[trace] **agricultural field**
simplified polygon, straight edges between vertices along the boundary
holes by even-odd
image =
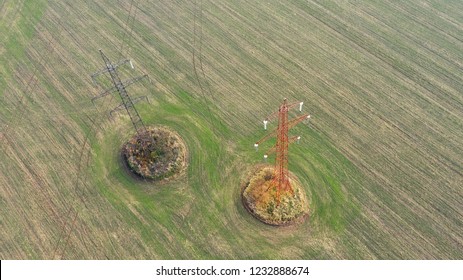
[[[463,0],[419,0],[405,1],[355,0],[219,1],[205,0],[181,1],[0,0],[0,259],[463,259]],[[284,227],[265,225],[250,215],[241,204],[240,187],[247,172],[262,161],[263,150],[272,146],[270,141],[256,153],[252,144],[266,134],[261,121],[276,109],[285,97],[292,101],[304,101],[304,111],[312,115],[311,123],[298,125],[290,133],[302,136],[301,143],[290,146],[289,168],[304,188],[309,202],[309,216],[302,224]],[[114,62],[127,57],[134,61],[135,70],[120,66],[120,77],[127,79],[146,73],[151,79],[130,86],[128,92],[134,96],[148,95],[150,101],[135,104],[145,123],[150,126],[162,125],[176,131],[187,144],[188,167],[184,175],[171,182],[157,184],[136,180],[122,167],[120,148],[135,133],[129,118],[123,110],[110,120],[108,112],[121,103],[117,94],[90,101],[110,84],[108,78],[101,77],[96,87],[89,76],[104,67],[99,48]]]

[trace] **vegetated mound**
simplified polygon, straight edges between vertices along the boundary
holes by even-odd
[[[290,183],[294,193],[281,191],[280,196],[280,202],[278,206],[276,195],[276,189],[271,184],[274,177],[274,167],[268,166],[259,166],[248,177],[243,187],[242,196],[242,200],[245,207],[254,217],[267,224],[279,226],[292,224],[300,222],[308,215],[309,209],[308,201],[304,191],[298,182],[290,177]]]
[[[152,128],[147,128],[147,135],[135,135],[126,143],[122,146],[122,155],[130,170],[138,176],[145,179],[149,179],[157,181],[166,180],[170,180],[180,174],[185,170],[187,163],[187,156],[186,147],[180,136],[175,132],[163,127],[156,127]],[[154,141],[147,141],[152,139]]]

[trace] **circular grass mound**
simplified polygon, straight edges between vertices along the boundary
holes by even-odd
[[[156,127],[152,128],[147,128],[147,135],[135,135],[126,143],[122,146],[122,155],[128,167],[133,173],[142,178],[158,181],[165,180],[170,180],[180,174],[186,169],[187,158],[186,147],[183,141],[178,134],[164,127]]]
[[[245,207],[252,215],[264,223],[277,226],[286,225],[302,222],[304,218],[308,215],[309,207],[305,192],[298,182],[290,177],[290,182],[293,192],[286,192],[282,191],[280,194],[280,204],[277,203],[276,190],[271,184],[274,177],[274,168],[270,166],[261,166],[250,174],[243,187],[242,196],[242,200]]]

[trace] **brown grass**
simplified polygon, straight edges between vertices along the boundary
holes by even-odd
[[[290,181],[293,192],[282,191],[280,195],[280,201],[278,204],[276,188],[271,185],[273,177],[274,168],[269,166],[262,166],[255,169],[249,177],[244,186],[242,194],[242,200],[245,207],[253,216],[267,224],[281,226],[302,222],[303,218],[307,216],[309,209],[307,198],[303,189],[293,175]]]

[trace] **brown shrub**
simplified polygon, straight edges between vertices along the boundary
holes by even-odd
[[[182,170],[186,163],[186,149],[184,144],[177,134],[165,128],[159,127],[147,129],[148,135],[136,135],[129,140],[122,148],[122,155],[128,166],[134,173],[143,178],[157,180],[161,180],[172,176]],[[153,141],[142,141],[142,137],[146,138],[150,136]]]
[[[289,224],[300,219],[307,214],[309,209],[308,202],[303,189],[297,181],[290,179],[293,192],[280,192],[280,204],[277,203],[277,194],[275,186],[272,186],[272,181],[274,177],[273,172],[275,168],[267,166],[259,169],[251,175],[249,179],[246,183],[242,194],[245,207],[257,218],[265,223],[275,225],[282,225]]]

